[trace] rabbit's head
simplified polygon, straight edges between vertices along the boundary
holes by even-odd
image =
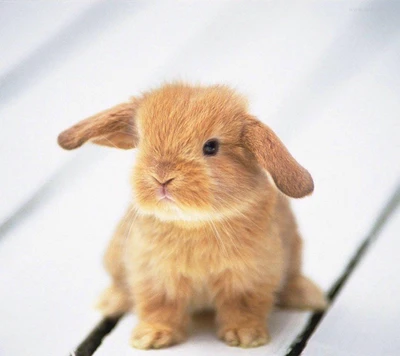
[[[266,172],[270,174],[278,189],[288,196],[298,198],[310,194],[313,190],[313,181],[308,171],[298,164],[272,130],[248,113],[245,99],[226,86],[196,87],[183,84],[169,84],[86,119],[60,134],[58,143],[64,148],[73,150],[89,140],[98,144],[127,149],[137,148],[138,152],[132,178],[135,205],[141,213],[154,215],[162,220],[198,221],[225,218],[230,215],[241,214],[246,205],[251,203],[262,192],[257,189],[267,179]]]

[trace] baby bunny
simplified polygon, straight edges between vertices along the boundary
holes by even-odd
[[[322,291],[301,272],[301,239],[287,197],[299,198],[313,193],[313,181],[308,171],[298,164],[272,130],[247,112],[246,100],[228,87],[218,85],[206,87],[174,83],[148,92],[80,122],[59,135],[58,142],[64,149],[73,150],[88,141],[98,144],[126,149],[137,148],[137,157],[131,178],[132,192],[132,203],[116,230],[105,256],[105,265],[113,281],[100,300],[99,306],[105,316],[117,316],[129,311],[137,312],[139,322],[131,337],[132,346],[143,349],[164,347],[183,341],[192,312],[211,308],[215,310],[219,337],[230,346],[255,347],[267,343],[270,339],[266,320],[274,305],[285,307],[318,310],[324,309],[327,303]]]

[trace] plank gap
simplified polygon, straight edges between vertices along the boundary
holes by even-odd
[[[97,325],[90,333],[81,343],[76,349],[76,350],[70,353],[69,356],[91,356],[97,349],[101,344],[104,337],[108,335],[115,327],[119,321],[123,316],[120,316],[112,318],[111,317],[102,319]]]

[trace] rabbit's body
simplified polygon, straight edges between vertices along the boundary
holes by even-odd
[[[275,200],[277,193],[269,187],[270,192],[255,201],[253,207],[241,213],[238,217],[194,225],[184,223],[177,226],[175,222],[161,222],[149,216],[135,216],[135,207],[131,207],[123,224],[127,228],[116,232],[113,240],[120,241],[119,243],[112,242],[105,257],[105,264],[117,283],[123,288],[130,287],[132,296],[142,283],[154,290],[155,294],[165,293],[168,298],[173,298],[180,293],[184,293],[190,303],[198,309],[211,307],[218,289],[219,280],[231,280],[232,288],[242,292],[252,290],[259,285],[268,284],[276,290],[282,281],[283,267],[283,250],[278,225],[267,222],[275,212],[271,210],[271,200]],[[264,179],[264,190],[267,191],[268,185]],[[267,196],[270,203],[265,202]]]
[[[196,226],[178,226],[174,223],[162,223],[149,216],[138,216],[134,207],[129,208],[112,239],[106,254],[104,262],[113,280],[113,286],[106,291],[100,301],[100,307],[107,316],[119,315],[131,309],[135,301],[135,295],[146,298],[152,295],[162,295],[171,300],[183,300],[191,312],[216,308],[216,297],[225,283],[229,283],[230,293],[254,293],[263,294],[263,290],[275,292],[274,302],[280,306],[304,309],[322,309],[327,305],[317,287],[309,280],[301,274],[301,250],[302,242],[287,198],[278,192],[267,180],[263,180],[261,198],[256,200],[253,206],[237,218]],[[145,289],[143,296],[139,291]]]
[[[80,123],[61,135],[59,141],[62,146],[71,149],[90,139],[97,143],[127,148],[138,146],[139,150],[132,177],[133,203],[120,223],[105,256],[105,264],[112,278],[112,285],[103,294],[99,306],[105,315],[118,315],[130,310],[136,311],[140,320],[132,337],[132,345],[140,348],[163,347],[183,340],[191,310],[210,308],[216,309],[219,336],[230,345],[257,346],[266,343],[269,338],[265,320],[275,304],[289,307],[323,309],[326,304],[323,294],[313,283],[301,274],[301,239],[286,196],[301,197],[313,191],[312,179],[308,172],[296,162],[273,132],[247,113],[245,100],[227,87],[217,86],[204,88],[173,84],[145,94],[140,98],[118,106]]]

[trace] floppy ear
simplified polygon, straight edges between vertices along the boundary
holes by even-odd
[[[129,102],[120,104],[109,109],[94,115],[76,124],[70,128],[62,132],[58,137],[58,144],[65,149],[71,150],[79,147],[88,141],[101,145],[126,149],[134,148],[137,144],[138,138],[134,118],[138,103],[137,99],[133,99]]]
[[[244,146],[252,152],[260,165],[269,172],[279,190],[290,197],[297,198],[303,197],[313,192],[314,187],[313,180],[309,172],[296,161],[281,141],[273,131],[254,117],[250,116],[245,125],[243,133],[243,140]]]

